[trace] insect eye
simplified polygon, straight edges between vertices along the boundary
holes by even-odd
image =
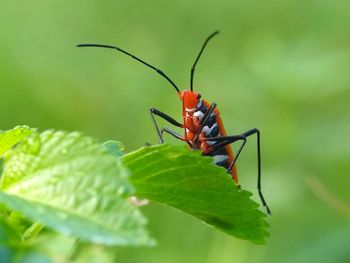
[[[197,99],[200,99],[201,98],[201,94],[198,94]]]

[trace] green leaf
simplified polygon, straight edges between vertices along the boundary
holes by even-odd
[[[237,185],[233,182],[224,169],[212,164],[212,158],[201,156],[199,151],[191,151],[183,147],[172,147],[168,145],[146,147],[126,155],[122,159],[125,166],[129,169],[132,174],[130,178],[136,189],[136,197],[145,198],[174,207],[194,216],[228,234],[260,244],[264,243],[266,238],[269,234],[266,229],[269,226],[265,219],[266,215],[257,209],[259,205],[250,199],[251,193],[247,191],[238,189]]]
[[[13,147],[15,145],[30,135],[36,130],[32,129],[27,126],[18,126],[10,130],[4,131],[0,131],[0,157],[7,151]]]
[[[121,142],[112,140],[110,140],[105,142],[104,141],[103,146],[106,148],[109,153],[116,157],[120,157],[123,156],[124,147]]]
[[[84,240],[109,245],[153,245],[152,240],[145,229],[146,220],[137,208],[129,203],[125,198],[133,192],[133,188],[128,181],[126,172],[121,165],[120,161],[108,153],[105,148],[91,138],[83,136],[78,133],[71,133],[49,131],[39,134],[34,134],[6,155],[3,174],[0,186],[0,201],[8,207],[18,211],[33,220],[67,235],[71,235]]]

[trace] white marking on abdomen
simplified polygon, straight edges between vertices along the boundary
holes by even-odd
[[[210,133],[211,133],[213,129],[217,127],[217,123],[215,123],[212,125],[213,126],[209,128],[208,126],[204,126],[202,132],[204,132],[207,137]]]
[[[218,163],[226,160],[230,158],[226,155],[215,155],[214,157],[213,155],[214,161],[215,165],[216,164]]]
[[[204,113],[200,111],[197,111],[192,115],[196,117],[201,121],[204,115]]]

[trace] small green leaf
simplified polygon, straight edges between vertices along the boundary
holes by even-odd
[[[109,153],[116,157],[120,157],[124,155],[123,154],[124,147],[122,143],[118,141],[110,140],[105,142],[104,141],[103,146],[106,148]]]
[[[91,138],[83,136],[78,133],[71,133],[49,131],[39,134],[34,134],[5,156],[4,171],[1,181],[0,201],[8,207],[19,212],[33,220],[62,233],[97,243],[112,245],[153,245],[152,240],[145,229],[146,220],[137,208],[129,203],[124,197],[133,193],[133,188],[127,179],[127,174],[120,161],[108,153],[105,148]]]
[[[34,132],[35,132],[35,129],[32,129],[27,126],[18,126],[10,130],[4,131],[0,131],[0,157],[8,150],[12,148],[15,145],[30,135]]]
[[[168,145],[146,147],[126,155],[122,159],[125,166],[130,170],[131,174],[130,180],[134,185],[136,189],[136,197],[145,198],[174,207],[194,216],[215,227],[231,235],[260,244],[264,243],[266,238],[269,234],[266,229],[269,226],[265,219],[266,215],[257,209],[259,205],[250,199],[251,193],[247,191],[239,189],[224,169],[212,164],[212,158],[200,156],[199,151],[191,151],[183,147],[172,147]]]

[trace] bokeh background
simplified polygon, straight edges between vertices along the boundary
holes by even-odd
[[[205,37],[218,28],[222,33],[210,42],[198,65],[195,77],[195,88],[207,100],[217,103],[229,134],[237,134],[254,127],[260,128],[262,135],[263,167],[263,190],[274,215],[268,219],[271,225],[271,236],[262,247],[226,235],[181,212],[154,203],[143,209],[149,220],[149,229],[160,244],[154,248],[119,248],[106,250],[99,248],[87,252],[86,262],[98,259],[100,263],[110,257],[116,262],[189,262],[193,263],[232,262],[350,262],[350,167],[349,163],[350,143],[350,1],[253,1],[218,0],[214,1],[135,1],[80,1],[18,1],[2,0],[0,6],[0,129],[7,129],[20,124],[46,129],[80,130],[101,140],[116,139],[124,143],[126,152],[137,149],[147,142],[157,143],[156,136],[148,111],[150,107],[155,107],[181,120],[181,104],[171,86],[157,74],[120,53],[102,49],[79,49],[74,46],[79,43],[102,43],[119,45],[162,69],[183,89],[188,88],[190,69]],[[257,202],[255,138],[251,138],[237,165],[242,187],[252,191]]]

